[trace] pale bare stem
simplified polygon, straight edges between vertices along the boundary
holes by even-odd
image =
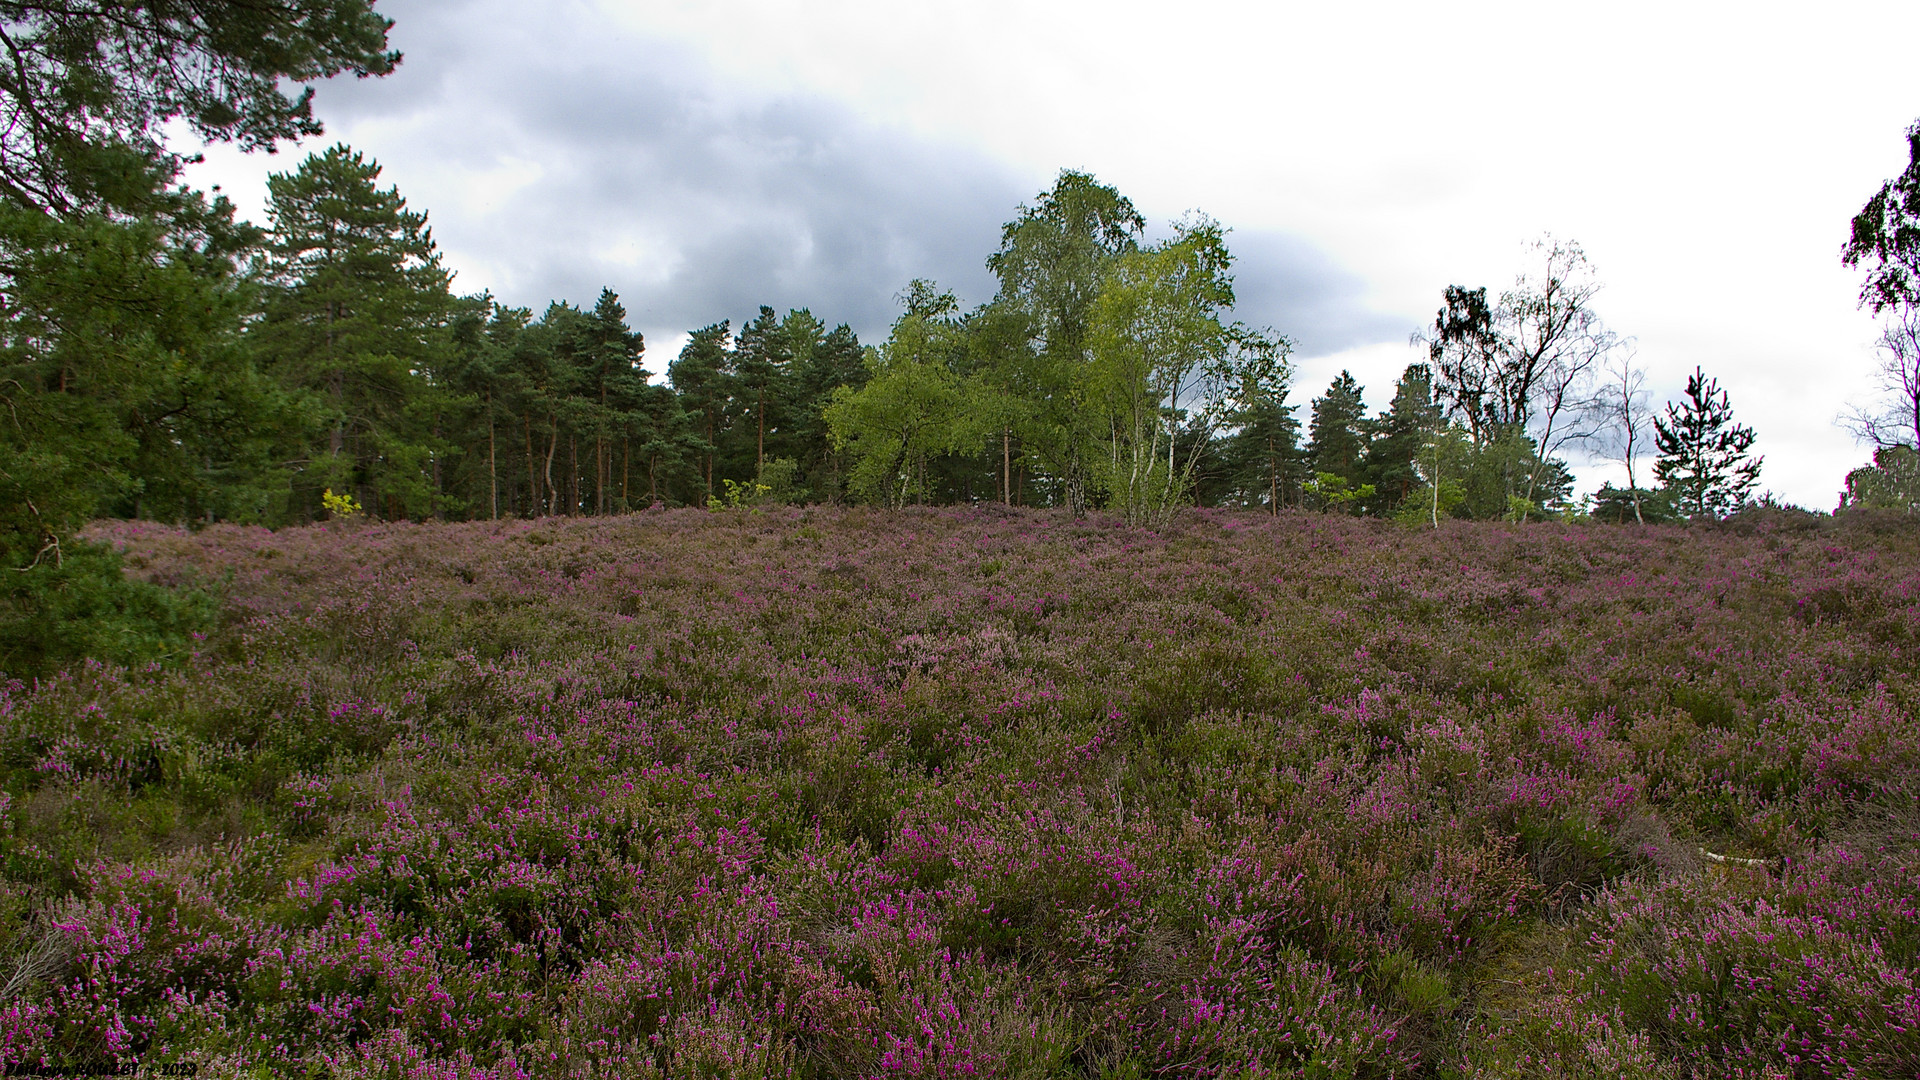
[[[60,972],[70,953],[65,934],[50,927],[42,927],[33,944],[18,953],[13,959],[12,969],[4,984],[0,986],[0,1004],[14,1004],[26,1000]]]
[[[1554,455],[1569,445],[1590,441],[1600,430],[1605,420],[1593,384],[1604,359],[1618,343],[1612,334],[1594,325],[1587,325],[1576,340],[1563,340],[1563,346],[1555,351],[1538,382],[1539,401],[1535,411],[1544,422],[1540,430],[1535,464],[1529,475],[1526,501],[1532,504],[1540,477]]]
[[[1718,854],[1701,847],[1698,852],[1709,860],[1717,864],[1742,866],[1743,867],[1763,869],[1771,867],[1772,860],[1737,857]]]
[[[1602,436],[1606,450],[1625,466],[1629,493],[1637,522],[1644,522],[1641,506],[1636,470],[1637,459],[1645,442],[1650,410],[1644,370],[1637,365],[1637,358],[1630,339],[1616,352],[1616,360],[1608,367],[1598,404],[1603,416]]]
[[[1546,236],[1530,245],[1544,265],[1539,276],[1520,275],[1512,289],[1502,294],[1495,314],[1499,359],[1491,381],[1493,421],[1497,427],[1536,435],[1537,459],[1526,477],[1526,502],[1533,503],[1538,483],[1556,450],[1591,439],[1600,428],[1595,382],[1608,357],[1620,339],[1604,327],[1591,305],[1600,287],[1579,244]]]

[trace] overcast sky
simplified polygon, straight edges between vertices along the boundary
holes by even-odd
[[[1696,364],[1718,378],[1766,457],[1762,486],[1795,503],[1830,510],[1847,469],[1868,456],[1832,423],[1847,401],[1868,396],[1875,323],[1856,307],[1858,276],[1838,263],[1850,216],[1905,164],[1903,130],[1920,115],[1911,43],[1920,39],[1920,4],[1695,4],[1389,3],[843,2],[836,0],[378,0],[406,61],[388,79],[324,83],[315,99],[328,136],[271,157],[214,149],[189,178],[222,188],[262,223],[265,176],[336,140],[376,157],[413,208],[426,210],[458,288],[541,310],[551,298],[590,305],[604,284],[618,291],[649,343],[648,367],[662,372],[689,328],[800,305],[878,341],[908,280],[929,277],[977,303],[992,293],[983,264],[1007,219],[1065,168],[1086,170],[1125,193],[1156,225],[1198,208],[1232,229],[1242,321],[1279,329],[1297,343],[1296,401],[1303,404],[1349,367],[1379,409],[1450,282],[1499,290],[1528,266],[1525,243],[1547,232],[1582,244],[1605,286],[1595,305],[1613,330],[1636,339],[1658,401],[1676,394]],[[1585,489],[1614,474],[1598,463],[1580,469]]]

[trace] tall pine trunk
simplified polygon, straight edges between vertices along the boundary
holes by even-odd
[[[499,520],[499,496],[495,438],[495,422],[490,391],[487,400],[489,449],[490,505],[490,520]]]
[[[523,425],[525,437],[525,451],[528,475],[528,517],[538,517],[539,493],[535,462],[534,446],[531,434],[531,423],[530,414],[523,414]]]
[[[557,428],[557,416],[550,413],[550,438],[545,464],[545,477],[547,493],[547,501],[546,510],[548,514],[558,513],[560,501],[560,493],[554,482],[552,473],[554,458],[558,447]]]
[[[1278,461],[1274,435],[1270,433],[1268,438],[1269,446],[1270,486],[1270,509],[1273,516],[1278,517],[1279,502],[1278,493]]]
[[[1003,427],[1003,468],[1002,485],[1003,505],[1012,506],[1012,489],[1010,455],[1010,427]]]

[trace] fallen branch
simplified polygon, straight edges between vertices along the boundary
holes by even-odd
[[[1699,853],[1710,861],[1721,864],[1736,865],[1757,868],[1771,868],[1772,860],[1746,858],[1716,854],[1704,848],[1699,848]]]

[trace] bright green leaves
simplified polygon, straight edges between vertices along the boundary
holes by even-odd
[[[1118,259],[1137,248],[1146,223],[1128,199],[1088,174],[1063,170],[1053,187],[1003,228],[1001,248],[986,262],[1001,284],[994,306],[1002,310],[1000,318],[1019,322],[1022,340],[992,357],[992,382],[1022,404],[1022,424],[1014,433],[1041,469],[1058,479],[1066,501],[1077,513],[1087,507],[1093,483],[1094,450],[1104,436],[1099,417],[1088,405],[1085,375],[1094,306]]]
[[[1179,223],[1164,242],[1142,246],[1144,221],[1125,198],[1087,175],[1069,171],[1003,230],[1002,249],[987,260],[1002,286],[994,301],[962,316],[952,295],[916,281],[905,296],[907,310],[872,363],[872,382],[840,393],[826,414],[837,444],[850,455],[849,487],[856,495],[896,505],[943,495],[1014,501],[1014,467],[1047,485],[1039,497],[1081,510],[1099,504],[1139,523],[1156,521],[1191,498],[1199,460],[1215,447],[1220,430],[1245,425],[1253,415],[1284,425],[1289,343],[1232,321],[1232,260],[1221,227],[1203,216]]]
[[[1237,394],[1284,385],[1290,373],[1286,363],[1287,342],[1227,321],[1234,299],[1230,269],[1232,261],[1221,227],[1207,219],[1177,224],[1175,236],[1165,243],[1119,255],[1091,309],[1086,399],[1107,429],[1105,492],[1108,504],[1138,523],[1160,519],[1187,496],[1198,455],[1221,425],[1237,412]]]
[[[1876,449],[1872,464],[1852,470],[1847,474],[1843,505],[1864,508],[1896,509],[1911,515],[1920,512],[1920,454],[1910,447],[1897,445]]]
[[[963,373],[967,349],[964,322],[956,316],[958,304],[952,293],[938,292],[930,282],[916,281],[909,286],[905,310],[884,346],[869,353],[869,379],[862,387],[837,390],[824,414],[836,447],[848,457],[847,486],[856,495],[897,507],[929,497],[929,459],[975,449],[993,425],[992,408],[982,408],[992,394],[981,380]]]

